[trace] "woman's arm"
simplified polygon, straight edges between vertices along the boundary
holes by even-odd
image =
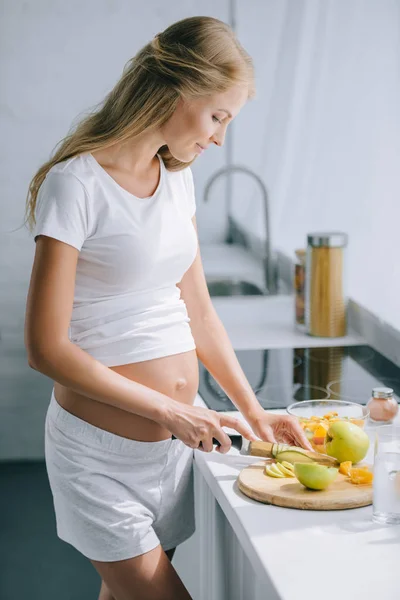
[[[238,420],[219,415],[213,411],[184,404],[143,385],[124,377],[110,369],[69,341],[68,332],[72,311],[77,261],[79,252],[76,248],[47,236],[38,236],[27,303],[25,329],[25,342],[30,366],[63,385],[93,399],[158,422],[189,446],[195,448],[202,441],[204,446],[209,450],[213,436],[222,443],[221,452],[229,451],[230,440],[222,429],[223,425],[235,428],[250,439],[255,439]]]
[[[207,369],[250,424],[264,412],[255,395],[239,363],[225,328],[216,312],[209,295],[201,259],[200,251],[199,249],[195,260],[184,276],[178,287],[181,289],[181,295],[185,302],[189,314],[192,333],[195,340],[197,355]],[[196,221],[193,217],[193,223],[196,229]]]
[[[196,258],[190,269],[186,272],[179,286],[189,314],[192,333],[195,340],[198,357],[245,418],[260,439],[272,442],[278,441],[307,448],[312,449],[296,418],[289,415],[278,415],[267,412],[261,407],[239,363],[226,331],[211,302],[204,274],[199,249]],[[193,222],[196,229],[196,222],[194,217]]]
[[[69,388],[94,399],[160,422],[170,399],[166,396],[128,379],[105,366],[71,342],[68,337],[68,331],[72,310],[77,260],[79,253],[77,249],[47,236],[39,236],[36,245],[36,250],[27,302],[25,326],[25,345],[27,350],[29,365],[54,380]]]

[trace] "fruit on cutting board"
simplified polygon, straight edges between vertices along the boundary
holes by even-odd
[[[277,473],[271,469],[271,465],[267,465],[265,468],[265,474],[271,477],[276,478],[285,478],[285,475],[281,473]]]
[[[310,489],[315,490],[324,490],[332,483],[337,476],[338,472],[338,468],[334,467],[329,467],[315,463],[310,464],[304,463],[294,463],[294,471],[295,475],[301,484]]]
[[[268,463],[265,467],[265,474],[271,477],[280,478],[290,477],[294,477],[294,472],[292,466],[288,467],[280,463]]]
[[[284,465],[281,463],[277,463],[277,466],[281,472],[282,472],[288,477],[294,477],[294,470],[293,465],[289,464],[291,463],[285,463],[291,467],[288,467]]]
[[[359,485],[362,484],[371,484],[373,480],[373,474],[371,470],[366,466],[362,467],[354,467],[349,470],[349,478],[351,483]]]
[[[345,475],[349,477],[349,473],[352,466],[352,462],[350,461],[345,461],[341,463],[340,462],[339,471],[340,473]]]
[[[308,456],[307,453],[300,448],[291,447],[291,448],[278,452],[275,457],[278,463],[286,462],[293,465],[296,462],[313,463],[316,461],[312,457]]]
[[[285,467],[289,469],[293,472],[294,472],[294,468],[292,463],[286,462],[288,461],[283,460],[282,462],[281,460],[281,464]]]
[[[347,476],[349,481],[354,484],[367,484],[372,483],[373,479],[373,473],[368,465],[363,465],[356,467],[352,467],[352,461],[345,461],[340,464],[339,468],[339,472]]]
[[[348,421],[336,421],[330,425],[327,433],[325,445],[327,454],[332,457],[336,458],[340,463],[350,461],[354,464],[360,461],[366,456],[369,446],[369,439],[367,434],[358,426]]]

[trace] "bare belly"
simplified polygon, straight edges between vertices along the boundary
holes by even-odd
[[[159,441],[171,437],[171,432],[154,421],[97,401],[77,393],[55,382],[55,396],[58,403],[67,411],[95,426],[120,436],[139,441]],[[197,354],[195,350],[191,351],[156,359],[110,368],[127,378],[151,388],[185,404],[193,404],[198,388],[199,379]]]

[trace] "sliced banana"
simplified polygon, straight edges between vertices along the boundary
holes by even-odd
[[[266,475],[277,478],[286,478],[284,477],[286,476],[279,472],[280,473],[276,473],[276,472],[272,470],[272,465],[266,465],[265,470]]]

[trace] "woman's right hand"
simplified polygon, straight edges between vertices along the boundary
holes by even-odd
[[[162,425],[166,427],[175,437],[179,439],[191,448],[199,449],[210,453],[213,449],[213,437],[221,444],[217,449],[221,453],[226,453],[230,450],[231,444],[231,440],[222,428],[225,426],[235,430],[248,440],[253,441],[258,440],[250,428],[237,418],[205,408],[188,405],[173,400],[164,417]]]

